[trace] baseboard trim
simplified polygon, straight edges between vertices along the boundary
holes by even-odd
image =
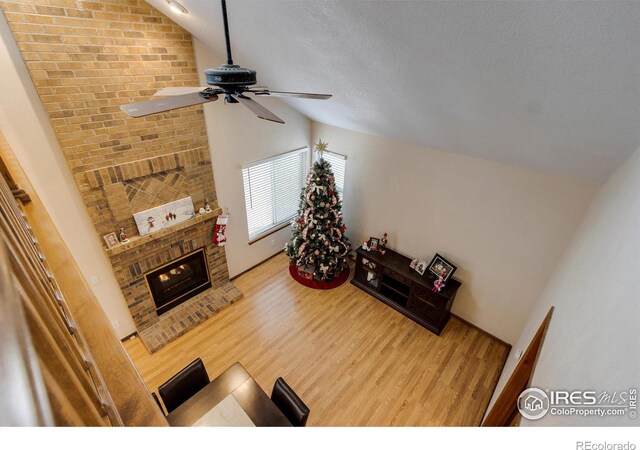
[[[122,342],[123,342],[130,339],[131,337],[136,336],[137,336],[137,331],[128,335],[121,339],[119,340]]]
[[[453,313],[451,313],[452,316],[471,327],[476,329],[484,334],[485,334],[506,346],[509,350],[510,351],[512,347],[512,345],[506,342],[492,334],[472,323]]]
[[[233,281],[241,276],[254,269],[272,259],[280,254],[284,252],[284,250],[279,250],[274,254],[268,257],[260,262],[256,264],[236,275],[230,278],[230,281]]]

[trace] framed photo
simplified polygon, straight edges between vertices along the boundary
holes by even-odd
[[[369,250],[378,251],[379,249],[380,238],[371,237],[369,238],[368,244]]]
[[[429,270],[437,277],[442,276],[444,282],[451,277],[457,268],[452,264],[446,260],[440,255],[436,253],[436,254],[429,265]]]
[[[108,248],[112,248],[120,243],[119,242],[115,231],[104,236],[103,237],[108,247]]]
[[[418,260],[415,266],[415,270],[421,275],[423,275],[427,267],[427,265],[426,261],[419,259],[421,260]]]

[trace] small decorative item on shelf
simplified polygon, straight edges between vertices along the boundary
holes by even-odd
[[[446,260],[440,255],[436,253],[433,259],[429,265],[429,270],[437,277],[442,277],[443,282],[447,281],[453,274],[456,270],[456,266],[450,263]]]
[[[201,208],[200,208],[198,212],[199,212],[200,215],[204,215],[206,212],[205,208],[203,207]]]
[[[119,244],[118,239],[118,238],[115,231],[104,236],[103,237],[106,243],[108,248],[112,248]]]
[[[362,246],[362,247],[365,251],[369,251],[370,250],[368,246],[368,241],[365,241]]]
[[[379,238],[371,237],[370,238],[367,244],[369,250],[374,251],[379,251],[379,246],[380,240]]]
[[[415,270],[416,266],[418,262],[418,259],[415,259],[411,260],[410,264],[410,268]]]
[[[441,274],[433,283],[434,287],[432,288],[433,292],[440,292],[442,288],[443,288],[446,286],[443,280],[443,278]]]
[[[423,275],[427,267],[427,265],[426,261],[419,259],[416,264],[415,269],[420,275]]]
[[[120,228],[119,237],[120,243],[125,243],[129,241],[128,237],[123,226]]]
[[[204,204],[204,208],[206,213],[211,212],[212,210],[209,203],[208,199],[205,199]]]
[[[388,240],[387,233],[385,232],[382,238],[379,243],[379,251],[383,256],[386,252],[386,251]]]

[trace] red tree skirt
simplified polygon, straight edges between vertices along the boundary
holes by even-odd
[[[336,288],[345,283],[349,279],[350,270],[348,266],[345,270],[336,276],[330,281],[320,281],[306,278],[298,274],[298,267],[294,264],[289,265],[289,271],[292,278],[302,285],[315,289],[327,290]]]

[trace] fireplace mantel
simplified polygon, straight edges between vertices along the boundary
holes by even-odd
[[[173,233],[199,224],[208,220],[212,220],[222,213],[221,208],[214,208],[211,212],[203,214],[197,214],[194,218],[143,236],[135,236],[130,238],[128,242],[120,244],[114,247],[105,250],[108,256],[114,256],[128,251]]]

